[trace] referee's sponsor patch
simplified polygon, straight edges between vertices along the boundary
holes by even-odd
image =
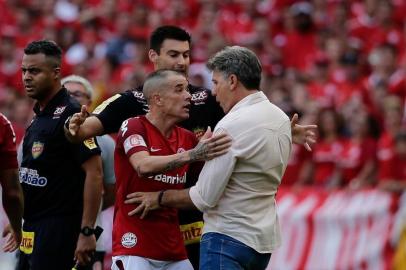
[[[133,134],[126,138],[124,142],[124,147],[125,153],[128,153],[128,151],[135,147],[142,146],[146,147],[146,144],[142,136],[137,134]]]
[[[34,232],[30,232],[22,231],[22,240],[20,244],[20,251],[26,254],[30,254],[33,252],[34,242],[34,238],[35,234]]]

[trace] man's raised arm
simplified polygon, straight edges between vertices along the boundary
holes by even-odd
[[[83,141],[92,137],[102,135],[104,131],[103,125],[99,119],[95,116],[89,116],[89,113],[87,111],[86,106],[83,105],[81,108],[81,112],[73,114],[72,117],[68,118],[64,129],[66,138],[71,142],[75,143],[79,143]]]

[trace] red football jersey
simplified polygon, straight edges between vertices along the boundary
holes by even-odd
[[[137,215],[129,217],[128,212],[136,208],[135,204],[123,204],[127,194],[137,191],[148,192],[170,189],[182,189],[186,181],[186,176],[188,165],[166,172],[148,177],[140,177],[129,162],[129,158],[135,153],[141,151],[147,151],[152,155],[162,156],[170,155],[191,149],[197,144],[197,139],[193,133],[182,128],[175,126],[169,139],[165,138],[158,129],[147,120],[144,115],[124,121],[118,134],[115,152],[116,196],[113,230],[113,255],[131,255],[166,261],[182,260],[187,258],[183,240],[179,227],[177,210],[173,208],[164,208],[150,212],[143,220]]]
[[[17,162],[16,143],[16,139],[14,131],[10,122],[4,115],[0,113],[0,170],[18,168]]]

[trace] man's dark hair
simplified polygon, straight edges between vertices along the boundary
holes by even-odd
[[[62,54],[62,50],[61,49],[54,41],[44,40],[40,40],[38,41],[34,41],[30,43],[25,47],[24,52],[26,55],[30,55],[37,54],[41,53],[54,60],[54,65],[58,67],[61,65]]]
[[[183,29],[176,26],[168,25],[164,25],[166,26],[161,26],[155,29],[151,35],[150,40],[150,48],[159,54],[163,43],[165,39],[172,39],[180,41],[187,41],[190,46],[191,41],[191,37],[189,33],[184,30]]]

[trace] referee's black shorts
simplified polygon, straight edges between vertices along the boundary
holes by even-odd
[[[74,264],[74,254],[80,230],[81,217],[75,216],[65,216],[63,217],[55,217],[45,218],[35,221],[25,221],[23,225],[23,240],[20,247],[19,258],[16,270],[71,270]]]

